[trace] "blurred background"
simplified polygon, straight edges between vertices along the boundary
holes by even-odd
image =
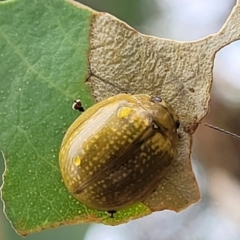
[[[67,239],[90,240],[182,240],[240,240],[240,141],[200,125],[194,137],[193,158],[194,169],[201,189],[202,200],[198,203],[179,213],[175,213],[171,211],[164,211],[115,227],[111,227],[98,224],[84,224],[72,226],[63,226],[57,229],[47,230],[26,237],[27,240],[54,239],[63,240]],[[235,0],[127,0],[81,0],[80,2],[96,10],[110,13],[124,21],[141,32],[145,34],[182,41],[190,41],[199,39],[216,32],[220,29],[226,20],[235,4]],[[220,127],[240,135],[240,42],[234,42],[223,49],[216,55],[214,70],[214,80],[211,93],[210,112],[203,121]],[[0,240],[17,240],[22,239],[11,227],[2,210],[0,210]],[[4,170],[3,162],[0,158],[0,175]],[[0,208],[3,209],[1,201]]]

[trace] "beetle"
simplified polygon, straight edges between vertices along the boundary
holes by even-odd
[[[94,105],[82,113],[73,123],[66,132],[60,149],[59,158],[60,168],[63,180],[67,188],[74,197],[84,204],[95,209],[108,211],[112,216],[117,211],[126,208],[143,201],[151,194],[158,185],[161,179],[173,163],[177,156],[178,130],[180,122],[177,115],[171,106],[165,101],[159,97],[151,96],[144,94],[133,95],[129,94],[120,94],[102,101]]]

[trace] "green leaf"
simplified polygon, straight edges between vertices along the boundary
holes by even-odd
[[[89,87],[84,84],[89,74],[88,70],[89,30],[92,12],[89,8],[78,8],[69,2],[61,0],[56,1],[52,0],[43,2],[37,1],[18,0],[0,3],[0,58],[1,68],[0,77],[1,81],[0,96],[0,115],[1,119],[0,147],[5,156],[6,170],[4,177],[4,185],[2,191],[2,197],[4,201],[6,214],[18,232],[23,235],[46,228],[58,226],[62,224],[95,221],[110,221],[107,213],[90,209],[76,201],[67,191],[61,179],[58,160],[58,153],[63,136],[68,127],[80,114],[71,109],[72,100],[80,98],[86,108],[94,103]],[[116,216],[115,223],[125,221],[135,214],[149,211],[144,205],[140,205],[128,211],[124,211]]]

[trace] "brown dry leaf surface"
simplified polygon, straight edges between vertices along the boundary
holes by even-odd
[[[180,42],[143,35],[138,32],[109,14],[96,12],[92,20],[92,25],[90,38],[91,46],[89,59],[90,67],[90,73],[87,82],[91,87],[94,96],[97,102],[113,95],[126,92],[134,94],[141,93],[160,96],[169,102],[173,107],[179,116],[181,120],[180,138],[178,146],[178,158],[167,175],[161,182],[158,188],[144,203],[154,211],[168,209],[179,211],[196,202],[200,199],[199,190],[191,165],[190,157],[191,151],[192,135],[197,127],[194,123],[198,122],[207,114],[210,95],[210,90],[212,82],[214,58],[217,51],[234,41],[239,40],[240,32],[240,0],[239,0],[225,24],[219,32],[197,41],[191,42]]]

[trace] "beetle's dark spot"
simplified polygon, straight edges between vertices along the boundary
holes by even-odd
[[[155,121],[152,121],[152,129],[159,132],[163,135],[166,136],[166,131],[167,133],[168,129],[162,125],[158,125]]]
[[[178,119],[175,123],[176,128],[177,130],[180,126],[180,121]]]
[[[110,211],[107,211],[110,216],[110,218],[114,218],[114,214],[118,211],[112,210],[108,210]]]
[[[159,129],[159,127],[153,120],[152,122],[152,129],[157,130]]]
[[[73,109],[76,110],[81,111],[79,112],[84,112],[84,109],[82,105],[81,100],[77,99],[79,100],[75,100],[72,106]]]
[[[156,103],[158,103],[162,102],[162,99],[160,97],[154,96],[150,98],[152,99],[151,100]]]

